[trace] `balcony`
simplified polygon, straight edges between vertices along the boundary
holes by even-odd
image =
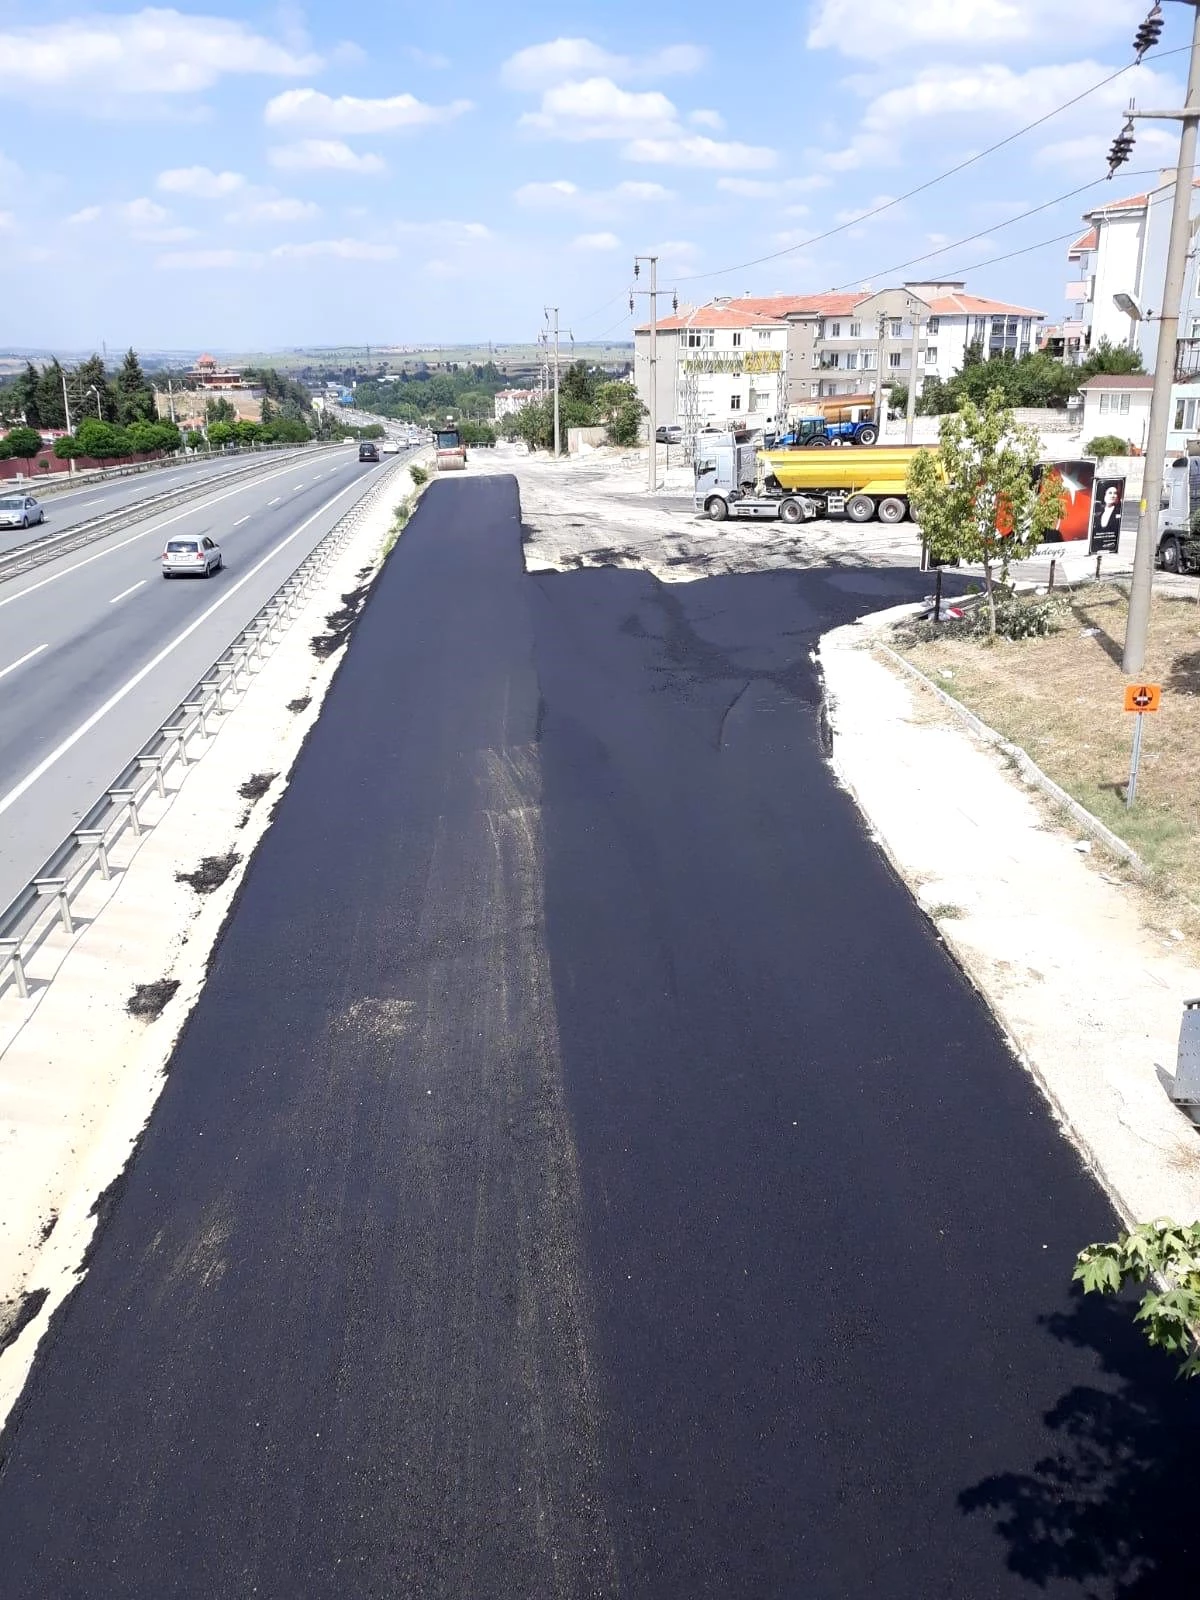
[[[1175,381],[1180,382],[1194,381],[1200,377],[1200,338],[1188,338],[1176,340]]]

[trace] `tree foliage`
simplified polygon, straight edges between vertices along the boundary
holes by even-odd
[[[154,421],[158,418],[153,386],[147,380],[135,350],[129,348],[116,375],[114,383],[116,398],[117,419],[123,426],[138,421]]]
[[[1031,352],[1017,359],[1002,353],[986,359],[978,342],[966,348],[962,369],[946,381],[932,375],[925,380],[915,408],[920,415],[945,415],[958,411],[966,399],[980,406],[991,393],[999,393],[1007,406],[1061,408],[1088,378],[1101,374],[1125,374],[1142,372],[1140,354],[1102,339],[1080,366],[1069,366],[1045,352]],[[903,411],[908,395],[900,385],[892,389],[892,407]]]
[[[1163,1218],[1121,1234],[1116,1241],[1090,1245],[1079,1254],[1073,1277],[1088,1293],[1114,1294],[1128,1284],[1143,1286],[1160,1279],[1166,1287],[1149,1289],[1143,1296],[1136,1316],[1149,1343],[1179,1356],[1182,1376],[1200,1377],[1200,1347],[1196,1344],[1200,1323],[1200,1222],[1182,1226]]]
[[[631,446],[639,443],[642,419],[646,414],[646,408],[641,401],[633,384],[622,380],[601,384],[596,391],[595,402],[598,419],[606,427],[609,441],[616,445]]]
[[[1038,436],[1030,429],[1017,425],[998,393],[992,391],[981,408],[965,399],[961,412],[943,418],[938,449],[921,451],[911,460],[906,489],[928,547],[937,561],[963,560],[983,565],[989,617],[989,637],[996,636],[995,576],[1005,586],[1010,562],[1034,551],[1060,519],[1064,499],[1061,481],[1050,472],[1034,484],[1039,452]]]
[[[0,453],[3,457],[23,460],[27,463],[42,451],[44,443],[41,433],[38,429],[26,426],[19,426],[11,429],[0,442]]]

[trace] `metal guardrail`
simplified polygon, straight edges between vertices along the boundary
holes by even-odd
[[[0,493],[7,487],[12,492],[34,493],[42,500],[51,499],[59,494],[99,486],[124,478],[142,476],[180,467],[194,461],[209,462],[272,453],[276,456],[298,447],[290,442],[224,448],[208,452],[190,452],[186,450],[144,461],[128,462],[116,467],[82,469],[72,472],[17,474],[10,478],[0,479]]]
[[[308,556],[277,589],[163,724],[122,770],[103,795],[0,914],[0,994],[10,981],[22,999],[30,999],[27,963],[50,930],[58,925],[69,938],[76,931],[73,902],[95,871],[107,882],[114,872],[109,852],[128,830],[136,839],[153,826],[140,815],[140,807],[152,793],[167,798],[166,775],[177,765],[187,771],[210,744],[209,719],[224,717],[307,600],[310,591],[402,467],[406,469],[411,457],[401,457],[382,471],[369,491],[339,519]],[[204,749],[193,750],[195,739],[203,740]]]
[[[93,541],[193,499],[198,499],[222,486],[256,476],[287,457],[273,456],[230,471],[205,478],[202,483],[184,484],[77,524],[61,533],[44,535],[0,555],[0,583],[20,575]]]

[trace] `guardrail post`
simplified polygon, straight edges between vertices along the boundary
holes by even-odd
[[[187,750],[188,724],[182,723],[162,728],[163,735],[174,742],[177,746],[180,762],[186,770],[192,763]]]
[[[141,837],[142,829],[137,810],[137,795],[135,789],[113,789],[108,792],[108,798],[116,806],[125,805],[128,810],[128,818],[131,829],[135,837]]]
[[[208,703],[207,699],[186,702],[183,709],[187,712],[195,716],[198,729],[202,738],[207,741],[208,737],[207,725]]]
[[[164,762],[162,756],[139,756],[136,760],[136,764],[141,769],[148,769],[153,771],[156,790],[160,798],[166,799],[166,791],[163,773]]]
[[[111,880],[111,874],[105,829],[75,829],[74,838],[83,847],[94,846],[99,864],[102,878],[106,881]]]
[[[29,995],[20,938],[0,938],[0,959],[6,958],[12,970],[17,991],[21,999],[28,999]]]
[[[66,879],[62,878],[34,879],[34,888],[39,896],[45,898],[56,898],[59,916],[64,932],[71,937],[75,930],[70,910]]]

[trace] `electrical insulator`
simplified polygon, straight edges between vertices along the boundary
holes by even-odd
[[[1133,125],[1131,121],[1126,123],[1117,137],[1113,140],[1109,154],[1109,169],[1108,176],[1111,178],[1119,168],[1127,163],[1132,153],[1134,145]]]
[[[629,307],[631,314],[634,310],[634,296],[631,292],[629,299]]]
[[[634,274],[635,278],[639,277],[640,273],[640,265],[635,259],[634,270]]]
[[[1150,13],[1138,28],[1134,41],[1135,59],[1140,63],[1146,53],[1159,43],[1164,27],[1164,20],[1160,4],[1156,3]]]
[[[676,292],[673,296],[672,306],[674,313],[678,313],[678,309],[679,305],[677,293]]]

